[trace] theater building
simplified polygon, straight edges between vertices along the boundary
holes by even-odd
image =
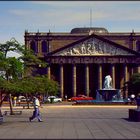
[[[53,79],[57,81],[60,85],[60,94],[63,99],[67,94],[68,98],[73,96],[77,96],[79,94],[84,94],[88,96],[96,97],[96,89],[102,89],[105,76],[107,75],[111,75],[112,79],[113,88],[118,89],[123,89],[125,81],[128,81],[131,75],[136,72],[140,72],[140,33],[132,31],[131,33],[125,32],[110,32],[104,28],[91,27],[93,28],[75,28],[70,31],[65,33],[63,32],[31,32],[25,31],[25,44],[28,49],[32,49],[36,55],[48,63],[48,66],[45,68],[38,67],[37,73],[44,74],[48,74],[48,77]],[[122,90],[121,93],[124,98],[128,97],[128,93]]]

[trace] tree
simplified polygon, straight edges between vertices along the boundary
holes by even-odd
[[[20,53],[22,52],[23,48],[24,45],[21,45],[15,38],[11,38],[11,40],[10,41],[6,41],[6,42],[2,44],[0,42],[0,52],[2,52],[3,53],[5,58],[7,57],[7,53],[11,51],[17,52]]]
[[[6,96],[7,95],[3,92],[4,90],[5,85],[6,87],[6,80],[1,77],[0,78],[0,116],[2,116],[1,108],[3,101]]]
[[[0,44],[0,71],[3,72],[3,78],[5,78],[5,82],[4,83],[1,87],[0,90],[6,92],[8,96],[9,94],[9,100],[11,113],[9,114],[13,114],[12,105],[11,94],[20,93],[22,93],[26,95],[26,97],[30,94],[39,93],[44,94],[48,93],[46,94],[52,95],[57,93],[59,89],[58,83],[52,80],[50,80],[46,77],[32,77],[32,74],[34,70],[40,66],[42,67],[42,68],[47,66],[47,63],[42,60],[36,56],[34,54],[32,51],[26,49],[25,45],[22,45],[17,41],[13,38],[10,40],[3,44]],[[8,57],[7,55],[9,51],[14,51],[19,53],[21,56],[17,58],[13,57]]]
[[[17,80],[22,78],[25,74],[30,72],[26,71],[35,65],[37,65],[42,64],[40,65],[45,66],[45,63],[43,62],[38,58],[34,55],[33,54],[31,51],[27,50],[26,49],[25,45],[20,44],[20,43],[13,38],[11,40],[6,42],[7,43],[0,44],[0,70],[3,74],[2,76],[8,81],[6,82],[7,86],[6,85],[5,90],[9,96],[9,100],[10,106],[11,114],[13,114],[12,111],[12,106],[11,93],[16,92],[17,89],[16,86],[13,81],[17,81]],[[17,52],[21,55],[19,58],[15,58],[14,56],[10,57],[8,55],[7,56],[8,52],[12,52],[10,51]]]
[[[140,94],[140,73],[134,73],[131,77],[127,84],[128,88],[128,91],[129,95],[134,94],[137,96],[139,92]]]
[[[3,77],[6,78],[7,82],[9,81],[10,78],[15,79],[16,79],[20,76],[18,75],[22,75],[23,69],[22,62],[14,57],[9,57],[7,56],[8,52],[12,51],[19,52],[23,50],[23,45],[22,45],[19,43],[13,38],[11,40],[6,42],[7,43],[0,44],[0,71],[2,71],[4,73]],[[12,107],[11,93],[10,95],[9,93],[9,102],[10,106],[11,114],[13,114]],[[5,83],[7,84],[9,83]]]

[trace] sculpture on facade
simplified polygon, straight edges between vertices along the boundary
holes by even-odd
[[[105,76],[104,85],[104,89],[112,89],[112,79],[110,75],[106,75],[108,76]]]

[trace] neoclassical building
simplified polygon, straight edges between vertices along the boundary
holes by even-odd
[[[25,31],[25,44],[28,49],[32,49],[37,56],[45,61],[49,65],[45,68],[38,67],[38,70],[34,73],[48,74],[48,77],[53,79],[57,81],[60,85],[60,95],[63,99],[66,94],[69,98],[80,94],[84,94],[88,96],[96,97],[96,90],[103,88],[104,77],[107,75],[111,75],[112,78],[113,88],[118,89],[123,89],[124,83],[128,81],[131,75],[136,72],[140,72],[140,33],[133,31],[129,33],[121,32],[110,32],[104,28],[93,27],[91,28],[75,28],[68,32],[35,32],[31,32]],[[122,90],[121,93],[125,99],[128,95],[128,93]]]

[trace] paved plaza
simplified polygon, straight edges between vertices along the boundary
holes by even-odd
[[[0,139],[140,139],[140,122],[133,122],[128,120],[128,109],[132,108],[136,108],[136,106],[102,106],[96,105],[82,106],[75,106],[70,104],[62,103],[57,104],[53,104],[43,105],[43,108],[41,108],[41,114],[43,122],[37,122],[37,119],[29,123],[29,118],[32,114],[33,108],[29,109],[24,109],[21,107],[16,107],[15,110],[22,110],[22,115],[4,115],[4,123],[0,125]],[[8,107],[3,107],[2,110],[3,112],[9,109]]]

